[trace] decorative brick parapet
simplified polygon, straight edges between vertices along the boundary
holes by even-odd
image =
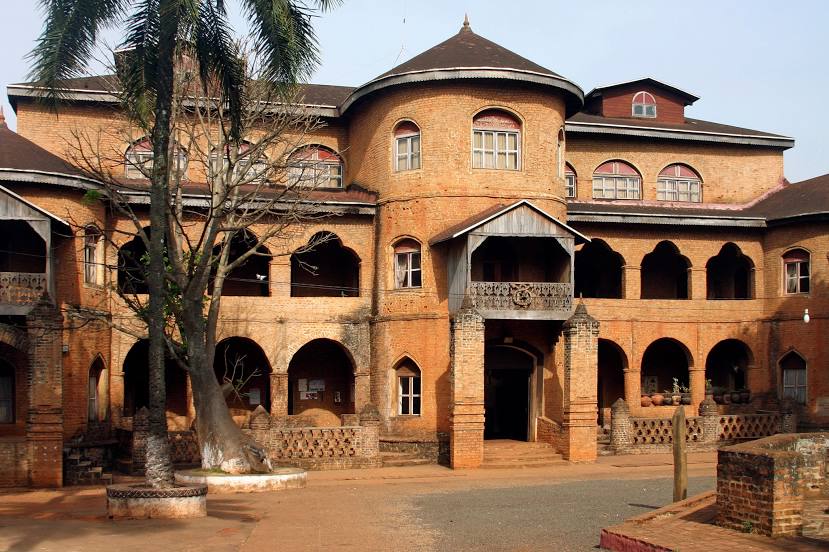
[[[829,433],[783,434],[720,449],[718,456],[717,494],[718,524],[732,529],[741,530],[750,526],[753,531],[770,536],[801,535],[803,527],[804,501],[813,496],[829,496],[829,479],[827,475],[827,454],[829,450]]]

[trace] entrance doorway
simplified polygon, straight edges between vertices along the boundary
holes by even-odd
[[[485,386],[484,390],[485,408],[485,422],[484,439],[511,439],[525,441],[529,440],[531,380],[535,365],[534,359],[530,354],[514,347],[504,346],[495,346],[487,348],[485,355]]]

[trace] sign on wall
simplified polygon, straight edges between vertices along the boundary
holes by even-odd
[[[325,391],[325,379],[312,379],[308,381],[308,391],[314,392],[317,391]]]

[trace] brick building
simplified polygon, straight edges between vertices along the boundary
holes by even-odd
[[[783,152],[795,144],[791,138],[686,117],[683,110],[699,98],[650,77],[600,88],[585,94],[576,84],[477,35],[466,22],[458,34],[358,88],[306,84],[301,104],[325,122],[296,157],[327,174],[319,209],[336,215],[304,227],[288,251],[298,250],[321,231],[337,236],[309,254],[318,274],[300,271],[298,257],[280,256],[246,267],[247,275],[225,291],[218,358],[236,353],[258,370],[231,408],[240,421],[259,405],[273,418],[318,427],[348,426],[368,404],[379,410],[381,442],[427,450],[447,450],[453,467],[478,467],[488,438],[549,442],[573,462],[596,458],[597,425],[609,426],[610,404],[623,397],[634,415],[660,417],[673,411],[640,398],[682,386],[689,414],[703,401],[708,379],[723,403],[743,388],[751,391],[741,409],[772,409],[785,396],[799,403],[801,424],[829,423],[829,383],[822,334],[827,306],[829,178],[790,184],[784,179]],[[132,431],[134,416],[147,401],[146,343],[101,324],[75,323],[84,309],[117,317],[126,313],[112,287],[130,285],[129,259],[141,253],[116,235],[131,224],[82,197],[97,185],[68,165],[67,143],[76,130],[123,127],[111,78],[91,77],[67,82],[62,108],[56,114],[37,102],[34,84],[9,85],[8,94],[18,118],[18,133],[0,128],[0,485],[56,485],[62,482],[62,447],[80,436]],[[172,366],[168,369],[168,417],[171,430],[187,433],[194,415],[186,374]],[[139,135],[120,144],[110,132],[111,147],[123,152],[125,177],[131,176],[129,161],[148,154]],[[108,233],[119,247],[108,247],[98,233]],[[198,184],[197,167],[187,176]]]

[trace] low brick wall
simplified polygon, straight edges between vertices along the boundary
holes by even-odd
[[[0,439],[0,487],[16,487],[27,486],[29,482],[28,447],[24,437],[4,437]]]
[[[337,427],[273,428],[257,430],[249,429],[244,431],[252,436],[257,442],[265,447],[270,458],[275,466],[293,466],[308,469],[338,469],[376,467],[380,465],[378,434],[358,425]]]
[[[449,464],[449,436],[445,433],[439,433],[434,436],[427,436],[422,438],[405,436],[384,436],[380,438],[379,446],[381,452],[392,452],[407,453],[436,463],[445,464]]]
[[[561,426],[555,421],[545,417],[536,417],[536,441],[549,444],[559,451],[563,450],[563,438]]]
[[[723,448],[718,452],[718,466],[717,485],[718,525],[737,530],[751,530],[769,536],[799,535],[802,531],[804,498],[815,495],[829,495],[829,478],[827,474],[827,455],[829,451],[829,433],[814,433],[810,434],[783,434]]]

